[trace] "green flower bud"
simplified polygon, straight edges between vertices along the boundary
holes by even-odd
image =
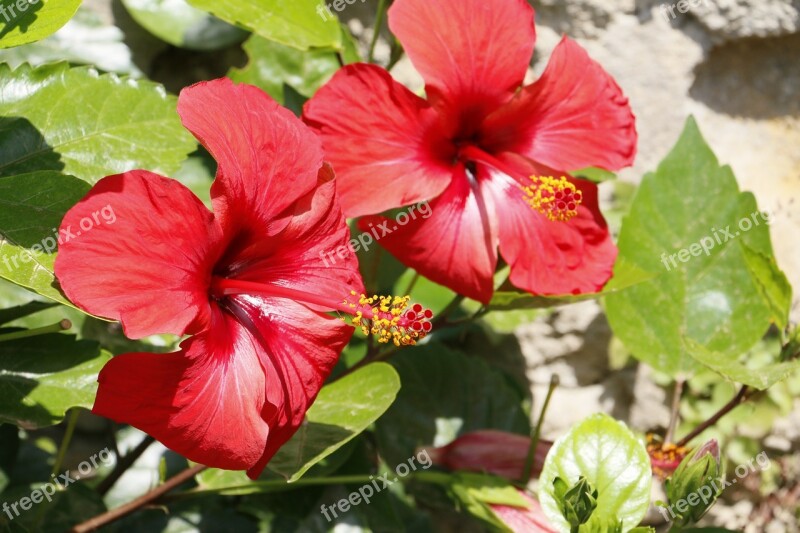
[[[597,505],[598,490],[594,489],[585,477],[581,476],[576,484],[570,488],[564,480],[557,476],[554,481],[554,496],[560,507],[563,515],[567,521],[571,526],[571,531],[578,531],[579,526],[588,521]]]
[[[666,482],[666,490],[669,500],[671,513],[675,514],[674,522],[681,526],[689,525],[698,521],[714,503],[721,492],[721,472],[719,447],[716,440],[712,439],[698,449],[692,454],[687,455],[672,475]]]

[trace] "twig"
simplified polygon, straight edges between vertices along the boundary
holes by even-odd
[[[544,419],[553,393],[559,384],[559,376],[554,374],[551,378],[550,385],[534,430],[531,435],[531,441],[524,467],[522,481],[526,486],[532,475],[534,465],[535,453],[537,448]]]
[[[379,0],[377,10],[374,29],[369,49],[367,63],[373,63],[374,57],[374,53],[380,33],[382,29],[384,16],[386,9],[386,0]]]
[[[111,473],[97,485],[96,490],[103,497],[127,470],[144,452],[156,440],[152,437],[148,435],[138,445],[124,456],[119,458],[117,463]]]
[[[710,427],[745,400],[748,390],[748,385],[743,385],[735,397],[708,419],[699,425],[676,444],[679,447],[684,446],[697,436]]]
[[[196,465],[193,467],[189,468],[174,476],[159,486],[155,488],[138,498],[126,504],[90,519],[75,526],[70,531],[70,533],[87,533],[117,520],[132,513],[146,505],[157,500],[161,497],[192,478],[207,468],[205,465]]]
[[[671,412],[670,421],[664,440],[665,443],[670,443],[673,439],[679,416],[680,402],[686,380],[682,378],[678,378],[675,383],[675,387],[673,393]]]

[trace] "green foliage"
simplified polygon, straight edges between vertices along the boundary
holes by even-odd
[[[31,429],[56,424],[63,418],[67,410],[73,407],[92,408],[97,388],[97,375],[101,368],[111,357],[109,353],[101,350],[98,344],[90,341],[77,341],[73,335],[49,334],[36,337],[36,343],[24,338],[0,343],[0,414],[0,421],[14,424],[27,429]]]
[[[562,530],[569,530],[572,526],[564,517],[562,506],[557,498],[557,489],[553,482],[558,477],[568,486],[574,485],[583,477],[591,487],[597,488],[596,506],[589,520],[581,527],[581,531],[597,531],[593,528],[615,528],[619,520],[623,522],[623,531],[628,531],[637,525],[645,515],[650,500],[651,474],[650,459],[644,446],[625,425],[604,414],[596,414],[586,419],[557,440],[546,458],[540,478],[539,500],[546,515],[553,525]]]
[[[323,0],[294,0],[290,3],[277,0],[229,0],[222,2],[211,0],[188,0],[191,5],[208,12],[228,22],[245,28],[267,39],[303,50],[314,48],[327,48],[341,49],[342,43],[338,20],[334,17],[320,15],[317,8],[324,6]]]
[[[0,0],[0,26],[0,48],[9,48],[40,40],[54,33],[66,23],[76,12],[82,0],[41,0],[21,3],[16,0]],[[20,5],[26,9],[19,9]]]
[[[70,176],[66,176],[54,171],[38,171],[0,179],[0,273],[1,277],[20,285],[61,303],[71,305],[58,288],[53,269],[57,240],[64,237],[58,230],[61,220],[68,209],[80,200],[89,190],[89,184]],[[75,227],[72,233],[81,231]]]
[[[570,530],[577,533],[580,526],[588,521],[597,506],[598,491],[587,481],[585,477],[581,476],[575,484],[571,487],[561,477],[556,477],[553,481],[554,498],[560,509],[563,516],[570,526]]]
[[[196,50],[215,50],[242,41],[248,33],[213,17],[201,10],[193,7],[182,0],[173,0],[166,2],[162,0],[121,0],[124,6],[137,23],[162,40],[175,46]]]
[[[175,111],[176,99],[167,95],[161,86],[151,82],[120,78],[110,74],[100,75],[94,69],[86,67],[71,68],[65,62],[34,68],[24,65],[12,71],[6,65],[0,65],[0,94],[11,95],[0,102],[0,179],[33,171],[59,170],[93,184],[104,176],[141,168],[167,175],[176,170],[189,153],[195,150],[196,144],[190,134],[183,128]]]
[[[377,423],[378,442],[384,458],[390,466],[395,466],[413,455],[419,446],[443,445],[455,439],[458,435],[480,429],[497,429],[529,435],[529,423],[521,405],[522,398],[505,380],[503,376],[480,359],[468,356],[440,345],[432,343],[427,345],[405,350],[391,363],[397,370],[403,385],[396,402]]]
[[[689,119],[678,143],[653,174],[646,175],[636,195],[629,215],[625,217],[619,239],[620,261],[655,275],[652,279],[606,297],[606,311],[613,330],[637,358],[674,377],[690,374],[698,369],[694,346],[683,340],[690,339],[706,349],[731,357],[737,357],[756,343],[771,324],[786,325],[790,299],[789,284],[774,262],[766,217],[759,212],[752,193],[740,193],[731,168],[720,166],[693,119]]]
[[[243,68],[234,68],[227,75],[235,81],[247,83],[258,86],[278,101],[282,103],[286,101],[286,87],[289,87],[305,98],[310,98],[340,67],[337,51],[332,49],[314,49],[305,51],[273,41],[254,34],[243,44],[250,62]],[[352,38],[346,29],[342,27],[342,39],[344,46],[343,60],[347,63],[358,61],[359,57]]]
[[[287,478],[289,482],[297,481],[314,465],[340,448],[376,421],[393,403],[400,389],[400,381],[397,373],[392,366],[384,363],[373,363],[322,388],[316,400],[306,415],[306,421],[288,443],[282,447],[269,464],[269,469]]]

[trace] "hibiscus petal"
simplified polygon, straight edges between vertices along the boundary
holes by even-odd
[[[285,209],[314,188],[323,158],[320,140],[296,117],[260,89],[251,85],[237,84],[226,78],[199,83],[183,90],[179,96],[178,111],[184,124],[208,150],[218,163],[217,176],[212,188],[214,210],[224,227],[243,228],[261,226],[267,234],[279,231],[286,224],[284,219],[276,219]]]
[[[349,247],[350,232],[337,201],[335,183],[330,167],[325,167],[325,171],[320,174],[320,183],[317,189],[307,195],[290,208],[292,214],[289,225],[279,234],[269,237],[257,236],[253,239],[243,241],[226,252],[228,256],[220,262],[229,265],[229,271],[216,273],[223,277],[293,288],[326,297],[335,302],[339,302],[353,290],[360,294],[364,289],[359,273],[357,257]]]
[[[545,72],[537,82],[524,88],[513,100],[488,117],[483,126],[483,148],[496,153],[506,151],[520,154],[550,167],[566,170],[577,170],[592,166],[615,170],[628,166],[633,162],[636,150],[637,137],[634,118],[627,99],[613,78],[576,43],[565,36],[554,51]]]
[[[490,506],[495,515],[514,533],[556,533],[557,530],[553,528],[537,500],[530,497],[525,492],[520,490],[519,493],[528,503],[528,508],[524,508],[505,505],[494,504]]]
[[[426,89],[429,99],[462,116],[464,121],[480,118],[510,98],[523,81],[532,55],[535,41],[534,12],[525,0],[488,1],[484,0],[396,0],[388,12],[389,26],[403,45],[413,64],[426,81]]]
[[[272,456],[295,432],[352,333],[352,329],[337,320],[287,300],[271,300],[239,295],[228,304],[234,315],[215,307],[213,323],[210,329],[183,342],[180,352],[168,354],[132,353],[114,357],[99,374],[100,383],[93,412],[120,422],[130,424],[153,436],[169,448],[191,460],[213,467],[236,470],[247,469],[251,478],[256,478]]]
[[[328,160],[333,166],[338,178],[338,190],[345,215],[351,217],[377,213],[393,208],[431,198],[441,193],[450,181],[452,153],[447,153],[448,145],[439,129],[437,113],[426,102],[392,79],[385,70],[372,65],[358,64],[344,67],[305,104],[303,118],[322,138]]]
[[[122,322],[126,335],[132,339],[160,333],[182,334],[199,332],[207,325],[210,317],[208,290],[213,263],[218,254],[221,237],[220,230],[211,213],[193,193],[179,182],[144,171],[133,171],[101,179],[85,197],[64,216],[61,229],[75,235],[61,243],[55,265],[55,272],[65,293],[72,302],[90,313]],[[89,220],[90,230],[81,230]]]
[[[380,244],[407,266],[413,268],[422,275],[463,295],[487,303],[493,294],[493,276],[497,262],[497,231],[495,205],[491,196],[480,186],[472,182],[460,164],[456,170],[450,186],[438,197],[430,203],[430,216],[426,218],[417,217],[404,226],[397,225],[394,221],[380,217],[365,217],[358,222],[361,231],[376,231],[380,238]]]
[[[592,293],[599,291],[610,278],[617,251],[598,206],[597,187],[593,183],[568,177],[582,192],[583,199],[576,216],[567,222],[554,222],[532,209],[524,200],[524,193],[517,182],[496,170],[480,166],[480,173],[489,173],[488,188],[496,204],[504,206],[499,221],[500,254],[510,266],[510,280],[513,285],[534,294],[553,295]],[[529,175],[556,175],[551,169],[530,167],[519,173]],[[507,164],[520,167],[520,158],[506,154],[498,158]]]

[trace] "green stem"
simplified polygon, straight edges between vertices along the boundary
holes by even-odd
[[[63,461],[72,438],[78,420],[79,412],[77,408],[73,408],[70,412],[68,418],[66,430],[61,442],[54,465],[52,471],[52,475],[58,475],[61,471]]]
[[[678,378],[675,383],[672,402],[670,421],[664,440],[665,443],[671,443],[672,441],[679,417],[680,402],[684,387],[686,381],[682,378]]]
[[[218,494],[223,495],[229,492],[235,493],[241,490],[249,490],[262,488],[267,489],[271,488],[292,487],[319,486],[346,484],[354,484],[367,485],[375,481],[381,484],[379,475],[349,475],[313,478],[303,478],[291,483],[281,479],[255,481],[249,484],[210,489],[190,490],[161,500],[176,500],[193,497]],[[406,478],[424,482],[445,485],[450,483],[450,475],[446,473],[437,471],[422,471],[409,474]],[[390,482],[393,477],[389,476]]]
[[[368,63],[374,63],[374,53],[382,26],[383,26],[383,21],[386,9],[386,0],[379,0],[377,8],[374,31],[371,41],[368,54]]]
[[[418,272],[415,272],[413,276],[405,290],[405,291],[402,292],[402,295],[410,295],[417,282],[419,278],[420,277]]]
[[[552,375],[547,395],[544,402],[535,428],[531,435],[531,441],[527,456],[523,473],[523,477],[521,481],[526,485],[530,480],[533,470],[535,454],[540,438],[541,430],[547,409],[554,391],[559,384],[559,379],[557,375]]]
[[[0,342],[15,340],[43,335],[51,333],[56,333],[70,329],[73,325],[69,320],[65,319],[55,324],[39,328],[32,329],[13,332],[4,334],[0,334]]]

